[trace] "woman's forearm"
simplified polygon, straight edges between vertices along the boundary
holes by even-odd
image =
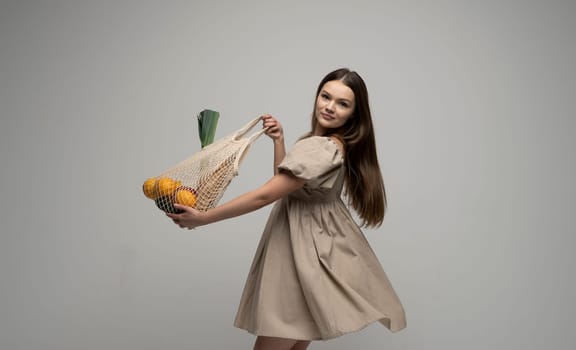
[[[306,181],[289,174],[281,173],[276,175],[266,183],[257,189],[246,193],[215,208],[207,211],[204,214],[203,224],[207,224],[238,216],[257,210],[277,200],[303,186]]]
[[[277,175],[278,173],[278,167],[284,158],[286,153],[285,148],[284,136],[279,138],[274,140],[274,174]]]

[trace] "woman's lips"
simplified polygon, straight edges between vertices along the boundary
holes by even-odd
[[[321,114],[324,119],[331,120],[335,119],[333,115],[330,115],[325,113],[321,113]]]

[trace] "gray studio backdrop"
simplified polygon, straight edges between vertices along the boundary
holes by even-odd
[[[365,232],[407,309],[408,329],[394,335],[378,324],[349,336],[313,345],[312,349],[575,349],[576,305],[574,215],[575,184],[576,8],[575,1],[289,1],[13,1],[0,1],[0,191],[0,348],[4,350],[63,350],[250,349],[254,337],[231,326],[240,295],[269,208],[191,232],[177,228],[141,194],[141,182],[199,149],[195,115],[206,107],[222,112],[217,135],[222,137],[262,113],[272,113],[284,123],[288,145],[308,129],[315,86],[327,71],[346,65],[360,72],[369,87],[381,164],[391,206],[383,227]],[[256,143],[224,199],[258,186],[272,174],[272,143],[265,136]]]

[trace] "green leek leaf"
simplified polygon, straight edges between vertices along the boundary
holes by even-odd
[[[199,135],[202,148],[212,143],[213,143],[215,135],[217,125],[219,117],[219,112],[211,110],[206,109],[198,114],[198,121]]]

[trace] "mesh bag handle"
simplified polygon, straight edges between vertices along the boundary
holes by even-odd
[[[243,146],[239,152],[239,157],[237,157],[234,166],[234,172],[237,176],[239,169],[240,165],[252,144],[264,133],[265,133],[266,129],[261,129],[250,136],[246,138]],[[248,123],[242,128],[237,131],[233,137],[234,141],[239,141],[252,129],[258,124],[261,119],[260,117],[254,119]]]
[[[237,131],[234,135],[234,139],[237,140],[243,137],[244,136],[253,128],[260,122],[261,119],[262,118],[258,117],[249,122]],[[250,136],[249,139],[253,142],[261,135],[267,130],[263,129],[259,131]]]
[[[239,168],[251,146],[267,129],[259,130],[248,136],[249,132],[258,124],[261,118],[259,117],[252,120],[232,134],[219,139],[170,168],[162,172],[156,179],[156,196],[155,201],[158,207],[167,212],[176,212],[172,204],[176,203],[186,205],[204,211],[216,206],[233,178],[238,175]]]

